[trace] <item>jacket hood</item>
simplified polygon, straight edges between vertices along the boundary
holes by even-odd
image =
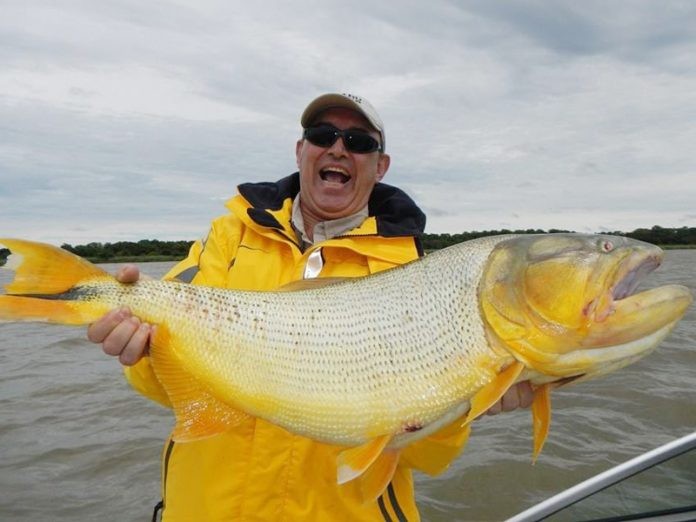
[[[415,236],[423,235],[426,221],[426,216],[411,198],[402,189],[383,183],[377,183],[374,188],[368,202],[368,215],[376,220],[377,234],[384,237]],[[251,206],[246,210],[250,218],[259,225],[280,229],[284,228],[271,212],[276,212],[283,208],[287,201],[295,198],[300,191],[299,171],[291,175],[274,182],[245,183],[238,186],[239,193]]]

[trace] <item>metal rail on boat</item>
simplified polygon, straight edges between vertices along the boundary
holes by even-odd
[[[561,510],[613,485],[656,465],[671,459],[696,448],[696,431],[690,434],[670,442],[636,457],[588,479],[510,518],[505,522],[534,522],[542,520]],[[696,517],[696,505],[690,508],[689,513],[685,513],[687,517]],[[694,518],[679,518],[669,517],[669,520],[694,520]],[[632,520],[629,518],[621,518],[621,520]],[[677,510],[673,515],[679,515]],[[644,516],[640,519],[647,520]]]

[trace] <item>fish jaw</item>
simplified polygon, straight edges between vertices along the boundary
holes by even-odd
[[[622,237],[569,234],[553,234],[541,236],[520,236],[501,243],[493,252],[479,289],[480,303],[490,342],[497,350],[506,350],[528,367],[533,384],[584,380],[603,375],[634,362],[651,352],[677,324],[693,301],[689,288],[677,285],[669,285],[634,294],[643,278],[660,265],[663,254],[659,247]]]
[[[668,285],[642,292],[619,299],[606,298],[608,312],[603,313],[599,318],[595,318],[591,328],[581,342],[582,346],[586,348],[602,348],[614,346],[622,346],[643,337],[647,337],[668,327],[670,331],[685,313],[693,300],[690,290],[686,286],[674,285]]]
[[[559,356],[557,360],[546,367],[544,375],[530,376],[529,380],[535,385],[551,382],[555,382],[560,385],[571,382],[578,383],[606,375],[636,362],[652,352],[669,334],[679,321],[675,321],[651,333],[628,342],[621,344],[617,344],[601,348],[578,350]],[[557,375],[572,376],[570,379],[558,381]]]

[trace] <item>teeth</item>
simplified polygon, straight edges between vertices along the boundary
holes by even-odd
[[[351,177],[347,170],[339,167],[328,167],[321,170],[320,173],[322,180],[327,181],[339,182],[343,184],[347,183],[351,178]]]
[[[348,177],[350,177],[350,175],[347,170],[340,167],[329,167],[322,169],[322,172],[336,172],[344,175]]]

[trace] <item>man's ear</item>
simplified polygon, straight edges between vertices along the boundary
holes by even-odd
[[[386,174],[390,164],[390,156],[385,153],[381,153],[378,161],[377,170],[377,174],[376,178],[377,182],[380,182]]]
[[[302,148],[304,143],[304,139],[299,139],[296,143],[296,163],[299,170],[300,167],[300,160]]]

